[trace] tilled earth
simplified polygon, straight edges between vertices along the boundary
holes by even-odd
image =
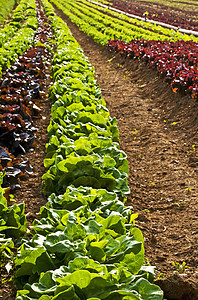
[[[145,256],[150,264],[156,266],[158,279],[157,283],[164,289],[166,299],[194,300],[198,299],[198,274],[197,267],[198,247],[197,243],[198,237],[197,227],[198,223],[198,206],[197,202],[198,190],[198,119],[197,115],[198,107],[197,101],[180,94],[173,94],[168,85],[158,78],[155,71],[148,69],[138,62],[121,57],[109,52],[84,34],[58,11],[59,16],[64,18],[72,32],[92,64],[95,68],[95,74],[112,117],[116,117],[120,134],[121,149],[127,152],[130,172],[128,183],[131,190],[127,203],[132,203],[135,212],[139,213],[136,223],[143,233],[145,240]],[[46,99],[47,91],[43,101],[41,123],[37,119],[35,125],[38,129],[37,140],[37,146],[34,152],[27,154],[35,173],[27,176],[21,184],[22,188],[15,193],[15,198],[17,202],[25,201],[29,224],[36,216],[45,201],[41,193],[41,177],[44,172],[42,162],[45,156],[45,145],[47,141],[46,127],[49,123],[49,104]],[[1,299],[14,299],[14,290],[9,284],[2,286],[0,291]],[[182,263],[186,263],[186,267],[179,267]]]

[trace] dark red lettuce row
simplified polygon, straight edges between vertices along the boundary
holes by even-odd
[[[42,59],[48,50],[42,46],[38,46],[27,51],[14,63],[10,69],[3,73],[3,76],[0,80],[0,172],[6,173],[4,180],[4,186],[9,186],[14,189],[19,183],[19,178],[24,175],[24,171],[32,172],[32,169],[27,161],[20,163],[16,157],[17,155],[26,153],[35,143],[35,133],[36,129],[33,125],[33,118],[38,118],[40,114],[40,101],[43,92],[45,76],[45,66]]]
[[[0,171],[1,173],[5,173],[3,184],[5,187],[9,187],[9,191],[11,188],[12,190],[20,186],[20,178],[24,176],[27,171],[28,174],[32,174],[33,170],[28,160],[22,162],[12,154],[9,152],[7,148],[3,147],[0,146]]]
[[[142,17],[143,15],[146,11],[150,14],[148,14],[148,19],[152,19],[152,20],[169,24],[178,27],[190,30],[198,31],[198,23],[196,18],[196,14],[193,16],[192,12],[183,11],[175,8],[168,7],[162,4],[158,3],[152,3],[142,2],[133,1],[133,2],[113,0],[108,1],[111,2],[113,6],[114,7],[120,10],[124,11],[128,13],[137,15]]]
[[[49,62],[51,59],[51,55],[47,47],[41,45],[42,44],[49,45],[49,38],[51,38],[53,34],[40,2],[37,2],[37,6],[36,11],[39,25],[34,37],[34,43],[40,45],[28,50],[16,60],[10,69],[3,73],[3,76],[0,80],[0,172],[6,173],[3,180],[3,186],[13,189],[19,185],[21,177],[25,175],[25,172],[32,173],[32,168],[27,160],[21,162],[18,158],[18,154],[23,154],[29,151],[35,144],[35,133],[36,129],[33,124],[33,118],[41,118],[40,111],[40,101],[44,93],[45,82],[47,77],[46,73],[49,68]]]
[[[179,41],[175,42],[165,41],[154,41],[138,40],[134,40],[129,43],[114,39],[108,42],[107,47],[110,51],[114,51],[128,57],[141,60],[145,62],[150,68],[157,69],[158,75],[164,78],[165,81],[169,82],[173,92],[183,92],[189,94],[193,98],[198,98],[198,43],[191,41]]]

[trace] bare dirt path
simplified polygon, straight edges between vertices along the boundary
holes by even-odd
[[[197,243],[198,237],[197,227],[198,223],[198,158],[197,154],[198,144],[198,120],[197,116],[198,106],[196,101],[181,95],[173,94],[167,84],[157,77],[156,73],[137,62],[123,58],[109,52],[84,34],[57,9],[58,14],[66,21],[74,36],[95,68],[96,78],[99,84],[111,115],[117,118],[120,135],[121,147],[128,155],[130,174],[128,181],[131,191],[127,201],[133,203],[134,211],[140,213],[136,224],[142,229],[145,239],[145,254],[151,264],[156,266],[161,277],[169,277],[173,275],[173,271],[179,271],[177,266],[173,266],[171,262],[184,263],[191,268],[185,268],[180,272],[186,274],[179,277],[175,275],[171,280],[171,288],[168,278],[165,282],[166,298],[178,295],[178,299],[197,299],[198,277],[197,267],[198,247]],[[190,286],[182,284],[181,277],[194,283]],[[190,296],[185,297],[185,293]]]

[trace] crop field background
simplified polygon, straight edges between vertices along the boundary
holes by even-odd
[[[198,300],[198,214],[198,113],[198,1],[124,0],[21,0],[4,2],[0,0],[0,299],[7,300],[112,300]]]

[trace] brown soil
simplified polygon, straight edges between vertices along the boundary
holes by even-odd
[[[128,203],[132,204],[135,212],[140,213],[136,223],[143,233],[145,238],[145,256],[151,264],[157,266],[157,275],[166,279],[156,281],[163,288],[167,299],[194,300],[198,299],[197,244],[198,206],[197,202],[198,188],[198,158],[197,154],[198,144],[198,123],[197,112],[198,106],[196,101],[182,95],[172,93],[168,85],[156,76],[155,71],[148,69],[143,65],[135,61],[123,58],[109,52],[84,34],[59,12],[58,13],[66,22],[95,69],[96,78],[99,84],[111,115],[117,118],[120,135],[121,147],[128,155],[130,173],[128,182],[131,189],[131,193],[128,198]],[[35,150],[27,155],[34,169],[34,174],[26,176],[25,180],[21,183],[21,188],[14,195],[17,202],[25,201],[29,224],[33,221],[41,206],[46,203],[41,193],[41,177],[44,172],[43,161],[45,154],[45,145],[47,141],[46,127],[49,123],[50,112],[47,91],[41,106],[43,118],[35,121],[35,125],[38,129],[37,136],[37,146]],[[0,299],[14,299],[15,291],[12,285],[6,284],[0,288]],[[172,266],[171,262],[185,263],[191,268],[185,268],[182,275],[172,273],[177,270],[177,266]]]
[[[196,101],[186,96],[172,93],[169,86],[158,77],[155,71],[148,69],[142,64],[136,61],[130,60],[108,52],[105,48],[97,44],[83,33],[58,10],[58,14],[65,20],[89,60],[95,68],[95,74],[111,116],[117,118],[120,135],[121,147],[128,155],[130,173],[128,182],[132,193],[128,196],[128,203],[132,203],[135,212],[140,213],[136,223],[141,229],[145,238],[145,255],[151,264],[157,267],[157,274],[168,279],[157,282],[162,286],[168,299],[198,299],[198,278],[197,265],[198,249],[197,244],[198,206],[197,202],[198,190],[198,158],[197,154],[198,144],[198,121],[197,112],[198,106]],[[177,266],[173,266],[172,262],[184,263],[191,268],[185,268],[181,271],[182,275],[177,278],[177,274],[170,279],[174,271],[178,270]],[[186,281],[191,282],[186,285]]]

